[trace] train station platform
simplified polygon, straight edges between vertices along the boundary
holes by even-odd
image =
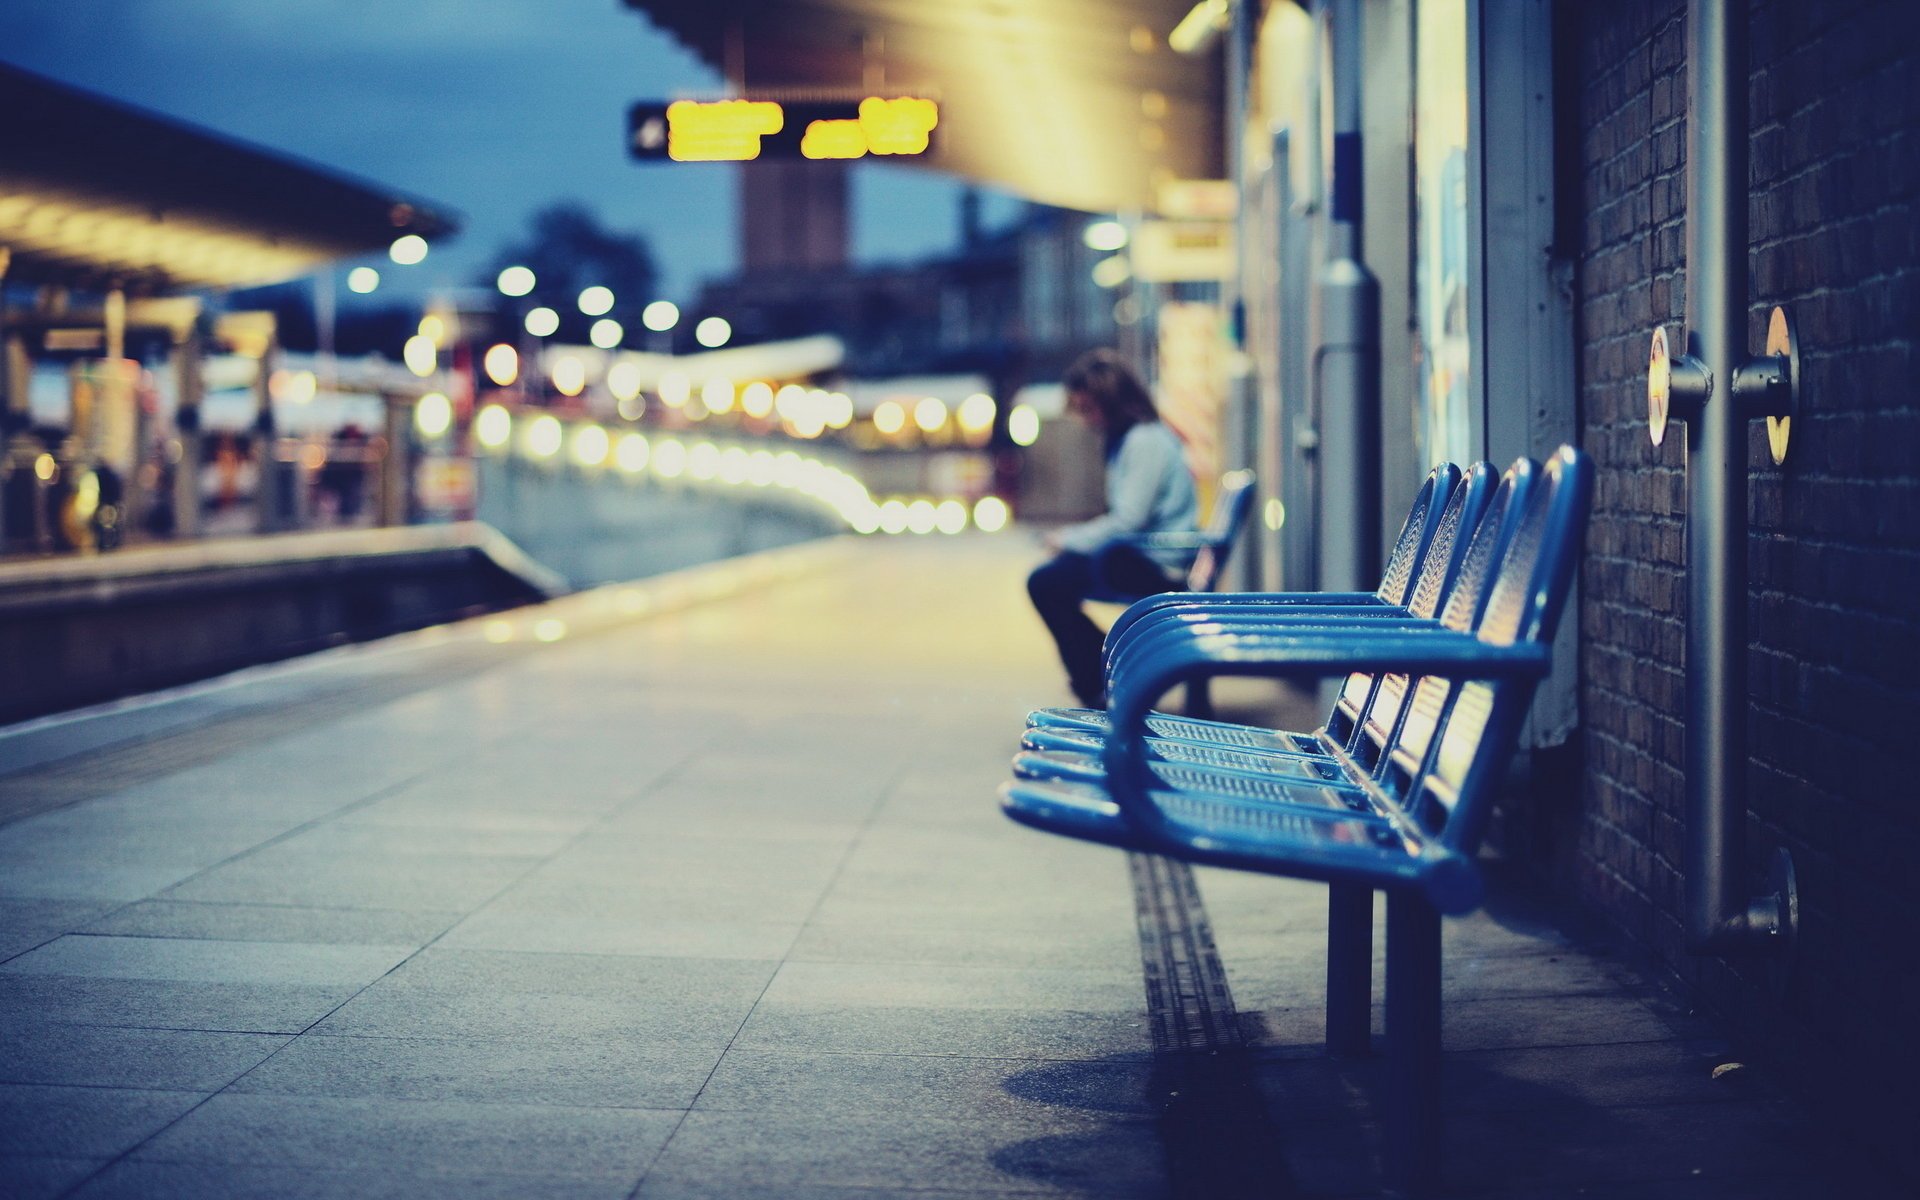
[[[1067,698],[1020,581],[1038,553],[1025,538],[1006,536],[818,543],[330,652],[171,693],[0,731],[0,1188],[6,1197],[370,1197],[925,1198],[1371,1195],[1380,1184],[1377,1063],[1334,1063],[1319,1054],[1323,892],[1317,886],[1209,871],[1183,871],[1012,826],[993,801],[1027,708]],[[1501,896],[1487,912],[1448,924],[1447,1077],[1450,1192],[1498,1197],[1791,1197],[1874,1194],[1872,1183],[1838,1177],[1798,1111],[1715,1037],[1614,961]],[[1169,962],[1204,982],[1205,1013],[1166,987]],[[1170,950],[1167,898],[1181,918]]]

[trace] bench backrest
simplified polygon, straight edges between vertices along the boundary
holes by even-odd
[[[1421,567],[1415,575],[1406,610],[1418,616],[1436,616],[1477,528],[1494,496],[1494,468],[1491,463],[1474,463],[1444,503],[1431,538],[1419,556]],[[1378,676],[1354,671],[1340,688],[1340,696],[1327,716],[1327,735],[1371,769],[1396,724],[1405,692],[1405,676]],[[1501,479],[1503,496],[1508,483]]]
[[[1255,474],[1245,469],[1227,472],[1221,479],[1214,500],[1208,524],[1202,532],[1202,543],[1188,572],[1187,587],[1190,592],[1211,592],[1216,589],[1232,551],[1239,539],[1251,510],[1255,494]]]
[[[1517,491],[1531,485],[1531,464],[1522,461],[1502,476],[1496,489],[1492,465],[1483,461],[1472,466],[1444,504],[1433,537],[1424,550],[1407,607],[1415,617],[1438,617],[1444,599],[1450,595],[1470,543],[1484,522],[1501,522]],[[1349,675],[1327,723],[1327,733],[1369,770],[1379,762],[1395,731],[1407,691],[1407,675],[1356,672]]]
[[[1528,680],[1454,682],[1430,675],[1417,680],[1388,763],[1389,794],[1405,795],[1404,806],[1421,826],[1454,851],[1472,852],[1484,830],[1495,788],[1513,753],[1535,685]],[[1592,488],[1591,463],[1577,451],[1565,446],[1545,464],[1504,545],[1487,521],[1470,547],[1441,622],[1453,629],[1472,632],[1489,645],[1550,642],[1571,589]]]
[[[1403,605],[1408,603],[1413,583],[1442,518],[1445,506],[1461,480],[1460,468],[1451,463],[1441,463],[1433,468],[1420,487],[1389,555],[1376,595],[1388,604]]]

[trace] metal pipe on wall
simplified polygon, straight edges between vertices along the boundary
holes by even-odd
[[[1319,586],[1333,590],[1367,591],[1377,580],[1379,565],[1379,283],[1361,258],[1363,206],[1361,0],[1330,0],[1322,9],[1325,54],[1330,66],[1331,150],[1326,259],[1316,283],[1317,342],[1313,361],[1319,413],[1318,463],[1321,488]]]
[[[1793,897],[1789,864],[1776,864],[1776,892],[1749,899],[1745,846],[1748,682],[1747,667],[1747,426],[1758,411],[1741,393],[1776,391],[1771,376],[1754,388],[1746,341],[1748,298],[1748,45],[1746,5],[1738,0],[1689,0],[1687,36],[1689,124],[1686,173],[1688,189],[1685,358],[1667,363],[1664,336],[1656,337],[1654,371],[1660,440],[1669,390],[1686,405],[1688,478],[1685,784],[1686,938],[1694,953],[1723,953],[1781,948],[1790,932]]]

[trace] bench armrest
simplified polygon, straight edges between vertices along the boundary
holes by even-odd
[[[1199,532],[1187,531],[1165,531],[1124,535],[1114,540],[1142,549],[1195,550],[1219,544],[1219,540]]]
[[[1332,639],[1391,631],[1417,635],[1463,636],[1432,618],[1414,616],[1400,606],[1290,606],[1273,610],[1237,609],[1210,611],[1198,608],[1163,610],[1135,623],[1124,635],[1105,648],[1109,691],[1131,663],[1163,653],[1170,644],[1208,637],[1293,639],[1302,638]]]
[[[1263,593],[1241,592],[1220,593],[1183,591],[1163,593],[1138,600],[1127,608],[1108,630],[1107,641],[1109,646],[1133,624],[1166,609],[1196,607],[1239,607],[1280,609],[1305,606],[1328,607],[1335,606],[1360,610],[1387,605],[1373,592],[1299,592]]]
[[[1538,680],[1550,672],[1552,647],[1544,643],[1490,644],[1472,635],[1444,629],[1426,631],[1362,626],[1338,632],[1283,637],[1224,633],[1199,635],[1162,644],[1132,663],[1113,689],[1105,753],[1109,793],[1130,825],[1159,838],[1167,837],[1147,793],[1145,718],[1155,700],[1176,684],[1223,675],[1302,680],[1359,671],[1443,677],[1459,680]]]

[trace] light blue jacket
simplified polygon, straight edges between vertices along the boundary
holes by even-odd
[[[1109,542],[1130,534],[1195,531],[1197,514],[1196,488],[1179,439],[1163,421],[1142,422],[1129,429],[1108,465],[1106,480],[1107,513],[1065,529],[1058,534],[1063,549],[1092,555]],[[1192,550],[1148,549],[1146,554],[1170,573],[1183,572],[1193,559]]]

